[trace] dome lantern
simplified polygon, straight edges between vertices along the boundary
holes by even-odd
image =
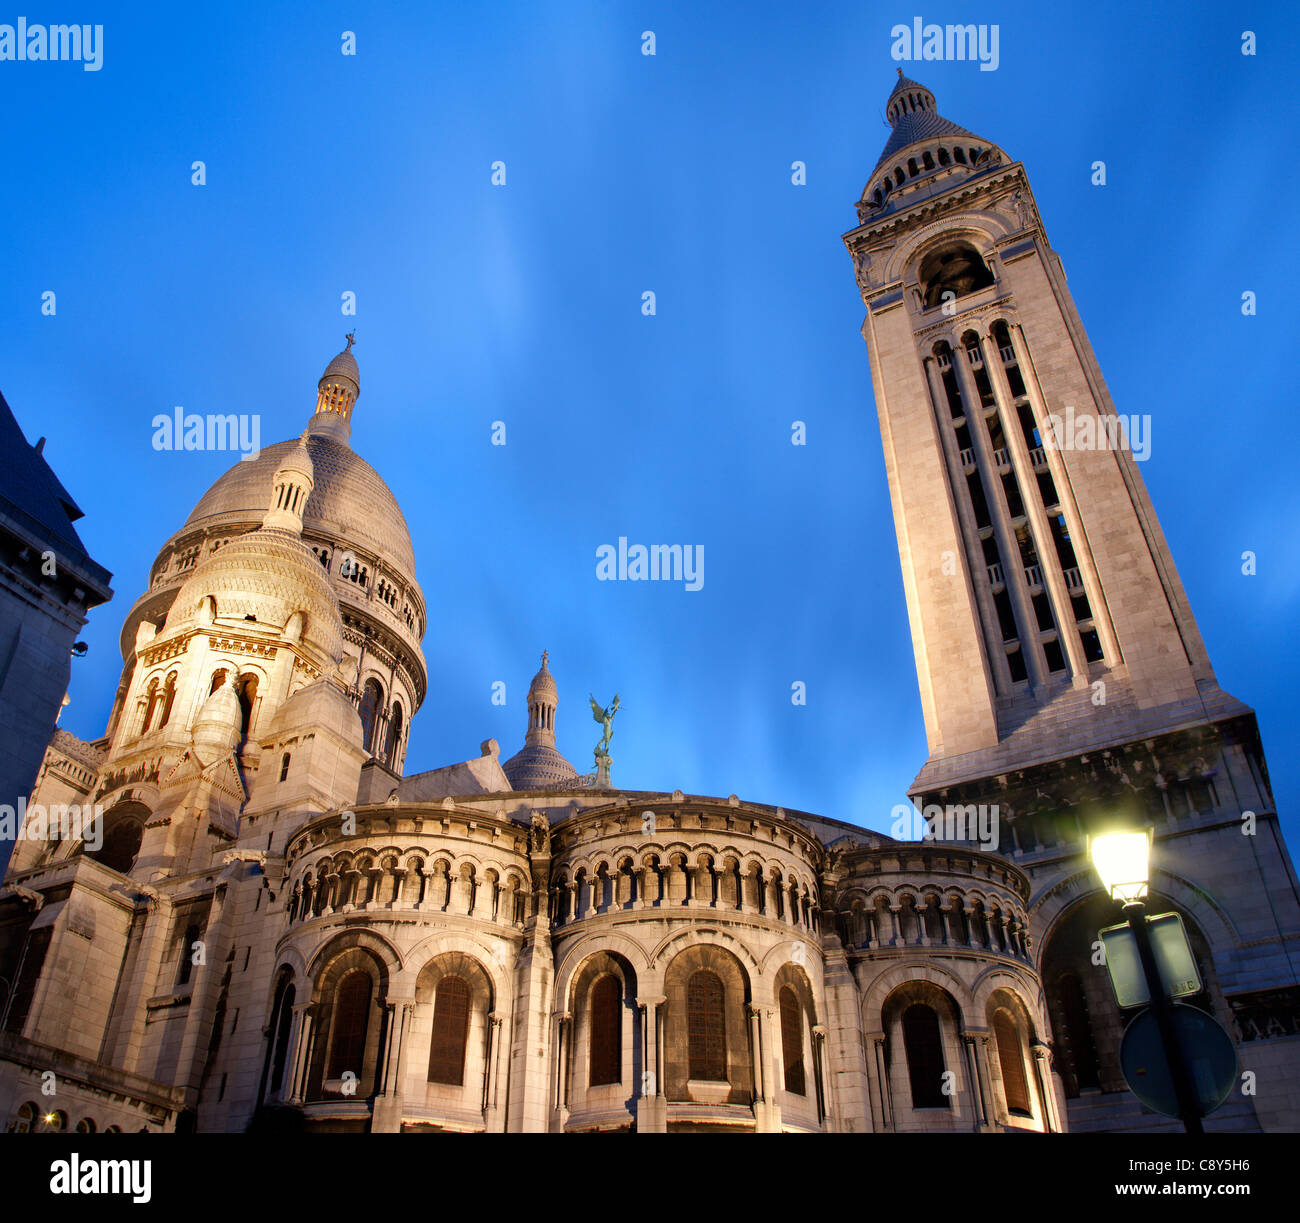
[[[557,686],[547,664],[548,652],[543,652],[541,668],[533,678],[528,691],[528,725],[524,747],[503,764],[502,768],[514,791],[551,788],[560,784],[579,781],[577,771],[555,748],[555,711],[558,704]]]
[[[525,744],[555,748],[554,722],[555,711],[558,704],[558,693],[554,678],[547,665],[549,651],[543,651],[541,666],[531,682],[528,694],[528,723]]]
[[[318,394],[315,413],[309,425],[309,433],[313,436],[328,436],[344,444],[350,436],[350,422],[353,409],[360,392],[358,366],[351,350],[355,342],[355,331],[346,335],[347,346],[327,366],[318,383]]]

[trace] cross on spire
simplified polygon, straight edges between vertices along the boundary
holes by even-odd
[[[355,342],[355,331],[346,334],[345,338],[347,342],[347,346],[345,352],[350,351]]]

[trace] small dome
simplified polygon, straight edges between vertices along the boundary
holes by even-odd
[[[357,363],[351,352],[353,336],[349,334],[347,347],[330,361],[320,379],[320,383],[342,379],[346,379],[352,383],[356,394],[360,392],[359,371]]]
[[[164,631],[196,615],[201,601],[209,595],[215,599],[217,619],[252,619],[264,625],[285,627],[296,611],[307,617],[303,642],[313,646],[331,662],[337,663],[342,656],[342,622],[338,601],[319,562],[299,538],[287,532],[265,527],[240,535],[201,562],[182,585],[169,612]]]
[[[542,701],[554,704],[558,702],[558,692],[555,680],[547,665],[549,651],[544,651],[540,669],[532,679],[528,694],[528,700],[530,705],[538,701]]]
[[[501,766],[512,787],[515,791],[549,788],[557,783],[578,779],[577,769],[554,748],[538,744],[527,745]]]
[[[339,738],[360,748],[363,740],[362,724],[356,709],[336,684],[326,679],[321,679],[299,689],[278,709],[266,733],[268,737],[311,726],[315,732],[330,731]]]
[[[314,465],[306,445],[306,434],[304,434],[293,448],[287,451],[279,463],[277,470],[304,474],[314,480]]]
[[[203,755],[221,756],[237,747],[241,736],[242,711],[233,687],[226,682],[210,694],[200,709],[192,729],[192,741]]]

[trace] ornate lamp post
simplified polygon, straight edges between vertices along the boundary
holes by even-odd
[[[1167,1064],[1177,1097],[1180,1116],[1187,1133],[1203,1134],[1200,1106],[1174,1026],[1172,1005],[1159,972],[1149,934],[1145,903],[1148,892],[1149,862],[1152,834],[1147,832],[1113,832],[1089,838],[1090,855],[1103,885],[1113,900],[1122,901],[1124,914],[1135,941]]]

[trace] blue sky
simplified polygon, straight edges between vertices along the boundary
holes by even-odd
[[[1300,598],[1294,344],[1288,300],[1296,177],[1292,15],[1281,5],[1178,7],[1177,19],[1124,5],[636,4],[279,5],[196,13],[172,6],[23,6],[28,22],[102,21],[104,66],[0,63],[8,169],[0,203],[0,389],[87,514],[79,529],[93,556],[114,572],[115,601],[92,613],[63,725],[87,739],[102,734],[121,666],[116,635],[156,552],[231,456],[153,451],[150,420],[159,412],[260,412],[263,444],[300,432],[313,408],[316,378],[354,325],[363,384],[352,443],[387,479],[408,516],[428,607],[429,698],[413,724],[408,772],[469,757],[491,735],[508,755],[523,742],[525,688],[545,647],[559,686],[558,745],[583,770],[599,737],[585,697],[623,697],[612,748],[616,783],[773,802],[883,829],[925,757],[924,735],[856,287],[840,236],[888,134],[882,107],[896,77],[889,28],[914,17],[999,24],[1000,67],[928,62],[903,67],[935,92],[942,113],[1022,160],[1119,411],[1153,414],[1153,452],[1143,471],[1224,688],[1257,708],[1280,810],[1294,813],[1300,792],[1300,737],[1291,708],[1300,665],[1293,634]],[[618,540],[704,545],[705,587],[595,581],[595,548]],[[1259,55],[1240,55],[1241,29],[1257,31]],[[808,446],[789,444],[794,419],[807,421]],[[1258,316],[1239,313],[1245,289],[1258,293]],[[489,445],[494,420],[507,422],[507,446]],[[357,56],[340,54],[342,30],[356,31]],[[1244,550],[1258,553],[1257,576],[1240,574]],[[1108,165],[1106,188],[1088,181],[1096,159]],[[357,294],[356,318],[341,316],[342,292]],[[792,161],[807,163],[807,185],[790,184]],[[490,704],[496,680],[507,682],[508,707]],[[206,162],[207,186],[191,185],[192,161]],[[44,291],[57,292],[57,316],[41,316]],[[807,706],[791,705],[792,682],[807,684]],[[491,185],[492,162],[506,162],[506,186]],[[640,54],[645,29],[656,32],[656,56]],[[643,291],[656,293],[657,315],[641,315]]]

